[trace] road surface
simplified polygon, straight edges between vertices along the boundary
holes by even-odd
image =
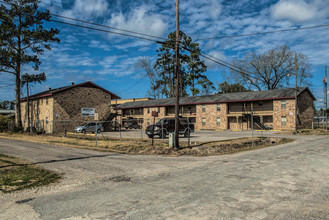
[[[46,168],[62,173],[63,177],[60,182],[46,187],[7,194],[0,194],[0,219],[156,219],[328,219],[329,213],[329,149],[327,136],[299,136],[296,141],[286,144],[253,151],[242,152],[232,155],[228,155],[208,157],[174,157],[123,155],[24,142],[0,139],[0,153],[9,154],[31,160]]]

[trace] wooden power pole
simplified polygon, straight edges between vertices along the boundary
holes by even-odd
[[[179,55],[179,0],[176,0],[176,54],[176,89],[175,94],[176,92],[175,107],[175,129],[174,146],[176,149],[179,148],[179,84],[180,74]]]
[[[295,52],[295,132],[297,132],[298,126],[297,128],[298,118],[298,110],[297,95],[298,97],[297,93],[298,95],[297,75],[298,70],[297,63],[297,55]]]
[[[323,81],[324,81],[324,85],[325,89],[324,93],[325,97],[324,102],[325,100],[325,118],[324,122],[326,123],[325,129],[327,130],[328,126],[327,128],[327,120],[328,116],[327,109],[328,108],[327,105],[327,92],[328,94],[327,85],[327,66],[325,66],[325,77]]]

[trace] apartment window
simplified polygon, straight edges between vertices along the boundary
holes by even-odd
[[[41,104],[43,104],[43,98],[41,98]]]
[[[206,119],[204,118],[202,118],[202,126],[205,126],[206,124]]]
[[[46,98],[46,105],[48,105],[48,98]]]
[[[160,113],[160,107],[158,107],[158,113]]]
[[[130,112],[131,115],[135,114],[134,113],[133,109],[131,109]]]
[[[205,104],[203,104],[202,107],[202,112],[205,112],[206,110]]]
[[[215,122],[217,122],[217,126],[220,126],[221,120],[221,118],[219,117],[217,117],[217,121]]]
[[[281,109],[286,109],[286,100],[281,100]]]
[[[281,119],[281,125],[284,126],[286,125],[286,116],[282,116]]]
[[[217,104],[217,111],[220,111],[220,104]]]
[[[147,113],[150,113],[150,108],[148,106],[147,111]]]
[[[147,125],[150,125],[150,119],[147,119]]]
[[[46,124],[48,124],[48,117],[46,117]]]

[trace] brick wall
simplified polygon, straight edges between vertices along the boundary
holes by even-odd
[[[196,104],[196,115],[192,115],[195,117],[195,130],[225,130],[229,129],[234,130],[250,130],[251,126],[249,117],[243,121],[242,112],[237,112],[235,117],[234,114],[228,117],[228,103],[220,103],[220,111],[217,110],[217,104],[206,104],[203,112],[203,104]],[[285,99],[285,108],[282,104],[282,99],[276,100],[264,101],[262,106],[258,106],[259,102],[255,102],[257,106],[255,114],[263,118],[263,124],[273,128],[275,130],[295,130],[295,99]],[[299,96],[298,101],[300,127],[311,127],[314,115],[313,100],[308,92],[305,91]],[[152,111],[158,111],[158,107],[150,107],[148,112],[148,108],[143,108],[143,115],[136,115],[136,118],[143,118],[143,128],[145,129],[148,124],[153,124],[153,118],[151,115]],[[165,107],[160,107],[160,113],[156,121],[160,118],[169,117],[173,117],[175,115],[165,116]],[[286,125],[282,124],[282,117],[286,118]],[[220,126],[217,125],[217,118],[220,118]],[[254,122],[254,128],[259,129],[258,125]]]
[[[220,111],[217,111],[217,104],[205,104],[205,111],[202,110],[203,105],[196,105],[196,118],[195,129],[198,130],[206,129],[215,130],[226,130],[227,128],[227,119],[226,115],[227,111],[227,104],[225,103],[221,103],[219,104],[220,108]],[[217,125],[217,120],[218,116],[220,119],[220,126]],[[201,124],[203,119],[205,120],[205,125]]]
[[[95,108],[95,112],[99,114],[99,120],[102,120],[104,117],[110,110],[109,106],[108,106],[111,99],[111,95],[98,88],[78,87],[73,88],[54,95],[54,110],[53,115],[55,122],[55,126],[56,132],[62,132],[64,129],[64,125],[68,131],[73,131],[74,127],[80,125],[85,122],[90,121],[94,121],[94,117],[81,117],[81,108]],[[74,121],[71,123],[63,121]]]
[[[295,128],[295,100],[293,99],[285,99],[286,101],[286,108],[283,108],[282,105],[282,101],[280,100],[274,100],[273,103],[274,112],[273,113],[273,129],[276,130],[294,130]],[[282,117],[286,117],[286,125],[282,125]]]
[[[53,101],[54,101],[52,97],[45,97],[43,98],[35,99],[30,101],[30,122],[32,125],[32,127],[37,127],[42,128],[44,129],[46,133],[51,133],[53,129],[52,120],[53,122]],[[27,102],[23,101],[22,103],[21,101],[21,110],[23,129],[24,127],[25,131],[28,126],[27,106]]]
[[[297,101],[298,107],[298,124],[297,122],[298,128],[312,128],[312,124],[314,119],[314,110],[313,99],[309,93],[308,91],[304,90],[298,97],[298,103]]]

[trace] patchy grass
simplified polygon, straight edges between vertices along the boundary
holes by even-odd
[[[7,134],[1,133],[0,137],[43,143],[52,144],[71,147],[88,149],[102,151],[106,151],[125,154],[154,155],[181,156],[183,155],[196,156],[207,156],[227,154],[242,151],[258,149],[292,141],[292,139],[272,138],[254,138],[254,147],[251,146],[252,142],[251,138],[243,138],[231,140],[202,143],[196,143],[196,145],[188,147],[186,142],[181,142],[181,149],[176,149],[170,148],[167,143],[167,139],[164,143],[162,140],[155,140],[154,146],[151,145],[151,140],[131,139],[122,139],[124,140],[105,138],[98,140],[98,146],[96,149],[94,137],[86,136],[72,136],[64,137],[45,135],[14,134]]]
[[[8,155],[0,154],[0,191],[7,193],[10,192],[24,189],[39,186],[47,185],[54,182],[60,178],[59,174],[46,170],[40,167],[35,165],[30,165],[29,161],[24,161],[18,158],[9,156]]]
[[[294,135],[329,135],[329,130],[321,129],[300,129],[298,130],[296,131],[298,132],[290,131],[285,131],[279,132],[279,134]]]

